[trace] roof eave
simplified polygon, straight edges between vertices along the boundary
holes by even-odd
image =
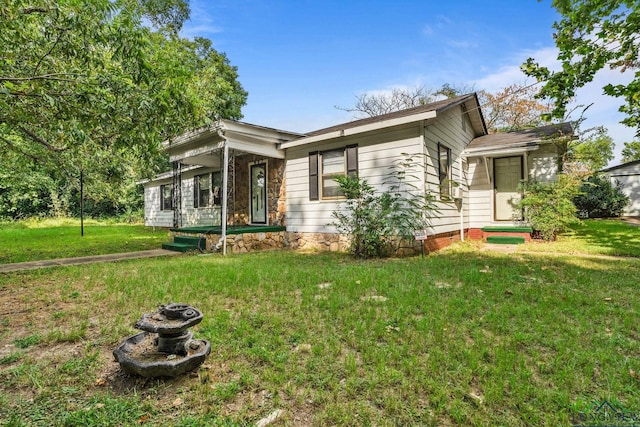
[[[466,149],[462,152],[462,156],[467,158],[472,157],[489,157],[497,155],[515,154],[539,150],[540,144],[536,142],[528,142],[526,143],[513,144],[505,145],[499,145],[487,147],[483,147],[474,149]]]
[[[343,129],[306,137],[281,143],[280,146],[281,149],[286,149],[308,144],[317,142],[369,132],[381,129],[425,120],[434,118],[438,115],[436,111],[427,111],[422,113],[380,121],[350,128]]]

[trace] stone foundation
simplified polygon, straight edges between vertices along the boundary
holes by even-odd
[[[350,242],[347,236],[330,233],[297,233],[289,232],[287,237],[290,248],[298,250],[331,251],[348,251]],[[460,241],[460,231],[443,233],[433,236],[429,236],[427,240],[423,242],[425,250],[425,252],[433,252],[448,246],[454,242]],[[392,256],[409,256],[421,254],[421,249],[420,242],[412,241],[401,241],[394,244],[395,249]]]
[[[343,251],[348,251],[350,242],[348,236],[331,233],[303,233],[280,231],[273,232],[260,232],[227,235],[227,253],[245,253],[264,250],[272,250],[289,248],[294,250],[323,252],[328,251],[334,252]],[[427,240],[422,242],[426,252],[433,252],[448,246],[454,242],[460,241],[460,232],[449,232],[433,236],[429,236]],[[421,251],[420,242],[412,241],[396,243],[394,252],[391,256],[406,256],[419,255]],[[206,251],[222,252],[221,248],[217,247],[222,236],[216,234],[200,234],[196,236],[206,239]],[[176,232],[175,235],[195,236],[193,234]]]
[[[306,233],[288,232],[287,237],[290,248],[296,250],[327,251],[344,251],[348,250],[349,244],[349,240],[347,236],[331,233]]]
[[[255,251],[281,249],[288,246],[287,236],[288,232],[283,231],[277,232],[263,232],[236,234],[227,236],[227,253],[246,253]],[[207,235],[207,241],[206,246],[208,251],[216,251],[216,248],[221,238],[221,235]],[[217,251],[223,251],[220,247]]]

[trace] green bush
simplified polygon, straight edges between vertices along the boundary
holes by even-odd
[[[432,217],[437,215],[435,199],[431,194],[422,192],[406,180],[415,176],[407,175],[408,170],[415,170],[422,165],[409,156],[392,167],[383,185],[387,191],[378,192],[364,180],[347,175],[335,176],[345,197],[344,208],[331,213],[336,221],[330,224],[336,227],[338,231],[350,237],[350,252],[358,258],[368,258],[388,255],[398,249],[401,242],[414,242],[414,231],[428,228]]]
[[[624,194],[621,189],[622,186],[618,181],[614,187],[607,177],[599,175],[592,175],[582,182],[579,190],[579,194],[574,198],[574,203],[581,216],[588,218],[600,218],[619,217],[629,203],[629,197]]]
[[[578,192],[578,182],[576,178],[562,173],[556,182],[549,183],[529,182],[521,184],[524,195],[519,203],[519,207],[523,208],[525,222],[534,229],[534,234],[538,235],[544,240],[554,240],[557,234],[567,230],[570,224],[579,221],[576,216],[576,208],[572,201]]]

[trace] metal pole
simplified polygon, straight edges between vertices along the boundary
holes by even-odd
[[[227,238],[226,234],[227,226],[227,210],[228,188],[228,172],[229,150],[228,145],[226,140],[224,141],[223,162],[223,180],[222,184],[223,190],[222,201],[222,205],[221,212],[222,210],[221,227],[221,238],[223,241],[223,255],[226,255],[227,243]]]
[[[84,236],[84,211],[83,207],[84,203],[83,190],[83,170],[81,170],[80,173],[80,203],[81,223],[81,236]]]

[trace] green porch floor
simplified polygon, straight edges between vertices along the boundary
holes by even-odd
[[[241,226],[231,226],[227,227],[226,234],[229,235],[249,233],[274,232],[285,231],[287,227],[281,226],[270,226],[248,225]],[[195,227],[171,228],[170,231],[188,234],[221,234],[222,230],[221,226],[193,226]]]

